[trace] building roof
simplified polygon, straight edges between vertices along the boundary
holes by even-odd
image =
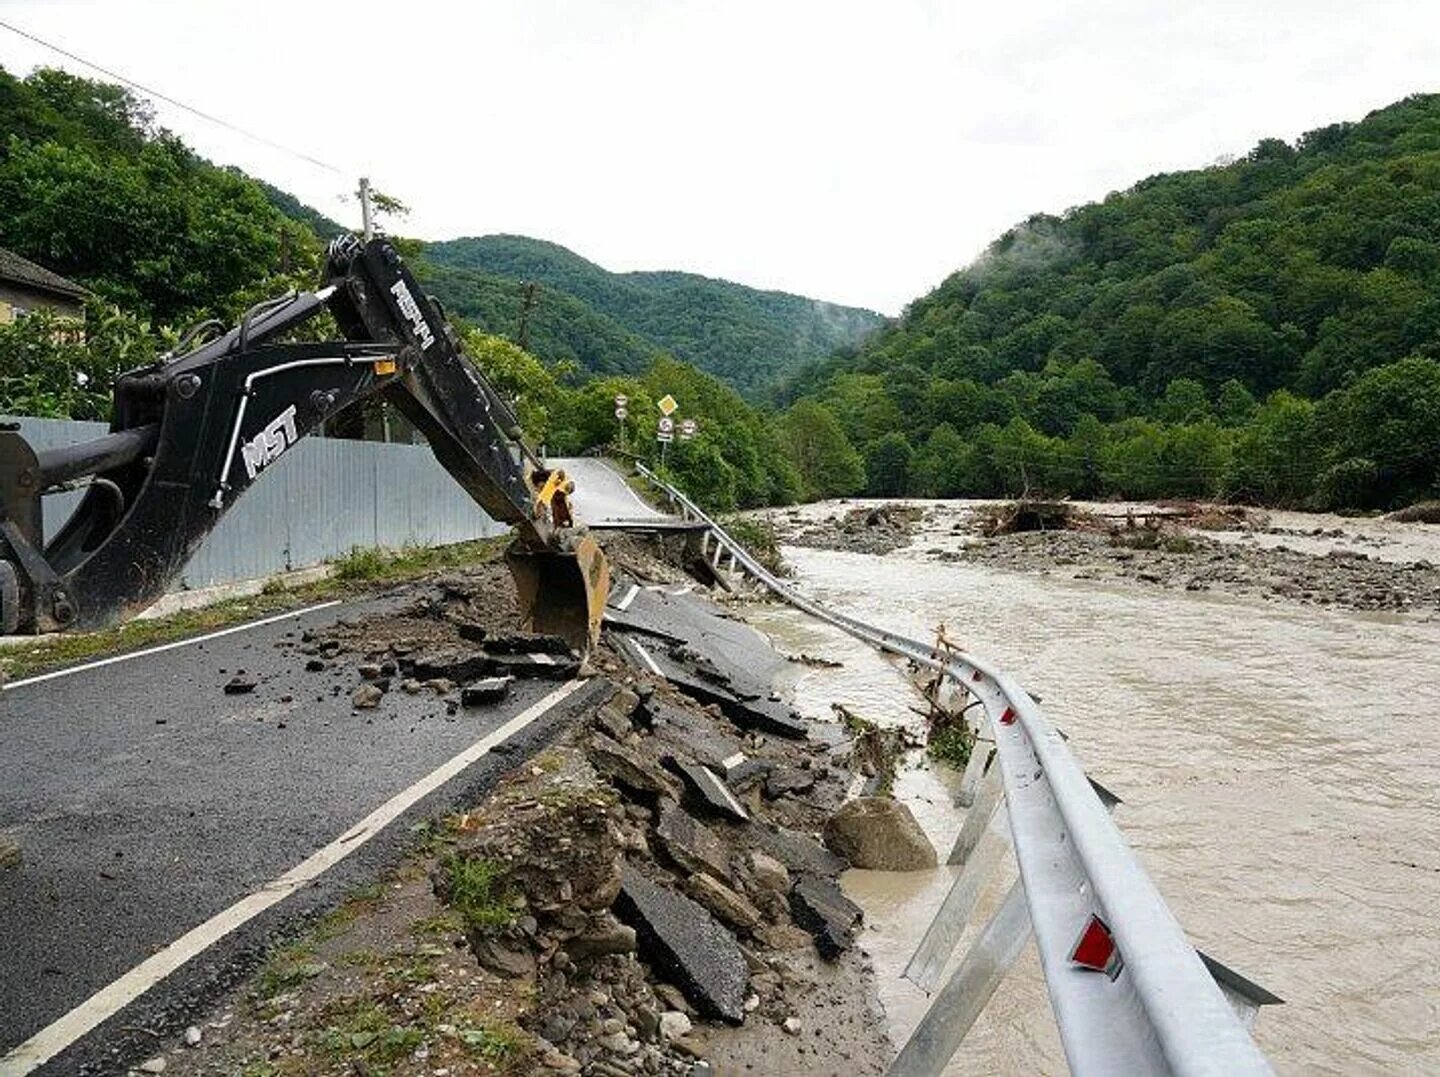
[[[82,286],[10,251],[0,247],[0,281],[6,281],[76,299],[82,299],[88,292]]]

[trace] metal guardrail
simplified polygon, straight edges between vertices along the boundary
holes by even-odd
[[[706,523],[701,549],[718,566],[721,557],[786,602],[862,640],[939,673],[980,702],[989,720],[1024,900],[1014,890],[988,924],[891,1068],[892,1077],[940,1073],[1032,929],[1064,1049],[1071,1071],[1082,1075],[1171,1073],[1193,1075],[1269,1074],[1272,1069],[1247,1032],[1257,997],[1222,989],[1215,977],[1222,974],[1254,987],[1198,954],[1110,818],[1107,806],[1038,704],[1008,673],[970,654],[939,650],[828,609],[773,575],[679,490],[637,461],[635,469],[666,495],[684,517]],[[960,934],[952,930],[948,944],[928,939],[932,971],[938,974]],[[977,881],[962,872],[956,888],[975,891]]]

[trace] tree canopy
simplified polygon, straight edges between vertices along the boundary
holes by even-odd
[[[1434,491],[1440,457],[1427,426],[1440,349],[1440,95],[1416,95],[1363,118],[1310,132],[1291,144],[1268,138],[1242,159],[1209,168],[1154,176],[1105,199],[1055,215],[1037,214],[998,238],[977,262],[953,275],[859,348],[808,367],[786,385],[783,401],[807,400],[827,407],[866,459],[869,491],[892,488],[903,458],[897,432],[912,450],[906,480],[912,492],[983,495],[1029,487],[1052,492],[1141,496],[1231,496],[1332,507],[1378,507]]]

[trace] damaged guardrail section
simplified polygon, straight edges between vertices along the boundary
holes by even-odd
[[[765,569],[680,491],[637,462],[637,470],[663,492],[684,518],[705,522],[717,565],[722,551],[731,564],[788,603],[856,637],[943,675],[982,704],[993,734],[1010,835],[1023,884],[1023,908],[1014,892],[983,930],[947,989],[942,991],[890,1070],[893,1075],[939,1074],[1032,929],[1068,1063],[1077,1074],[1262,1074],[1272,1069],[1249,1035],[1248,1025],[1258,1001],[1279,1001],[1197,953],[1112,821],[1105,803],[1037,702],[1006,673],[966,653],[944,651],[839,614],[810,599]],[[1255,993],[1222,989],[1215,978],[1222,973]],[[942,968],[949,951],[936,955]]]

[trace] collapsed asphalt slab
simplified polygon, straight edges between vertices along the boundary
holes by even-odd
[[[200,1028],[202,1046],[167,1049],[168,1073],[236,1073],[252,1062],[322,1074],[374,1063],[388,1041],[407,1045],[384,1065],[392,1073],[548,1072],[700,1074],[748,1069],[761,1072],[881,1072],[889,1054],[881,1016],[843,909],[824,923],[807,918],[803,896],[817,881],[832,885],[846,863],[817,844],[826,816],[843,798],[852,776],[830,737],[819,739],[771,693],[772,681],[788,665],[759,635],[677,579],[625,582],[615,590],[628,609],[580,670],[598,688],[589,712],[551,749],[534,760],[512,757],[514,769],[493,795],[431,824],[426,842],[376,904],[334,937],[296,941],[296,958],[232,997]],[[299,658],[322,661],[344,700],[354,685],[379,690],[378,717],[405,697],[455,708],[505,684],[512,695],[544,684],[522,675],[508,656],[572,658],[488,623],[461,580],[450,584],[385,621],[353,624],[301,642]],[[744,719],[759,701],[786,720],[766,727]],[[628,642],[665,649],[659,673]],[[685,690],[688,679],[729,697],[722,701]]]

